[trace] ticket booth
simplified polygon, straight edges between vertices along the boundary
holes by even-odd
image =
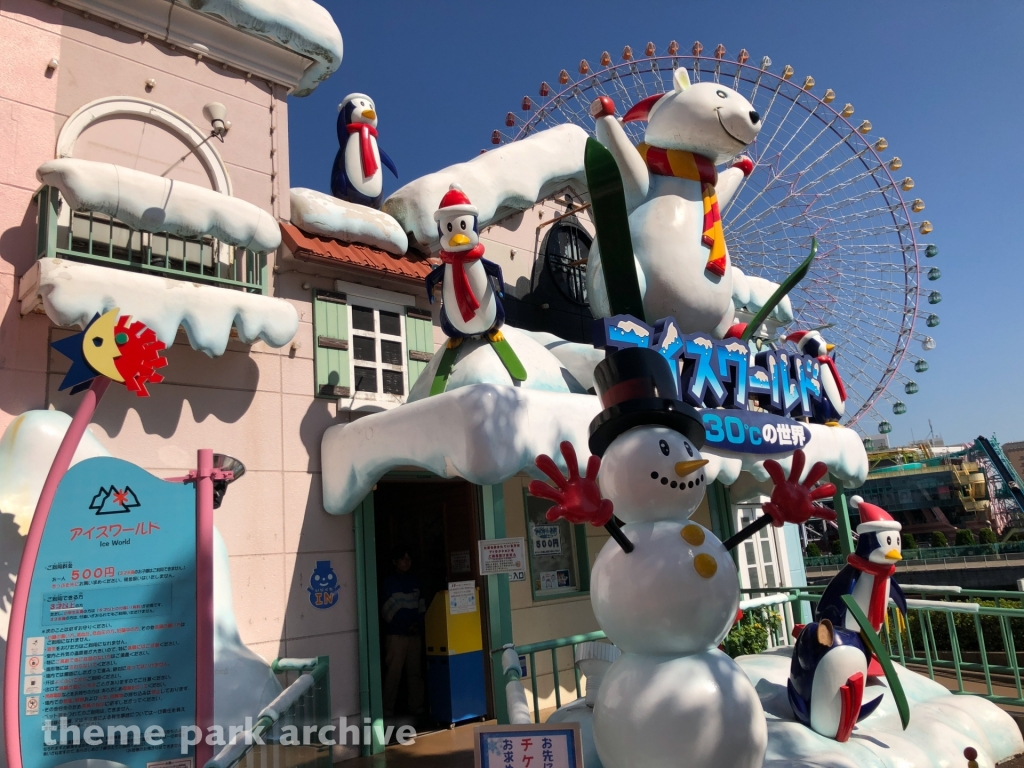
[[[427,685],[429,710],[433,721],[451,724],[486,716],[487,708],[482,630],[479,596],[474,580],[450,584],[448,589],[437,593],[427,611],[425,625],[425,638],[427,658]]]

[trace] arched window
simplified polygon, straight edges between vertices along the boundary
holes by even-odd
[[[575,215],[557,222],[552,228],[548,236],[544,256],[546,269],[559,292],[572,303],[583,306],[588,306],[586,287],[586,270],[587,260],[592,242],[592,237],[575,221]]]

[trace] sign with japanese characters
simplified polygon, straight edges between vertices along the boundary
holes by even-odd
[[[22,764],[34,768],[48,768],[77,759],[99,759],[139,768],[160,760],[191,759],[195,748],[180,746],[182,728],[196,723],[196,498],[194,486],[163,481],[129,462],[107,457],[85,460],[71,468],[60,483],[46,523],[32,577],[24,624],[25,643],[19,709]]]
[[[474,613],[477,611],[476,596],[476,582],[471,580],[448,583],[449,606],[449,614],[454,615],[465,613]]]
[[[561,554],[561,540],[558,524],[546,525],[531,525],[531,530],[532,546],[534,555],[553,554]]]
[[[479,540],[479,554],[480,574],[485,576],[505,573],[509,574],[524,571],[526,567],[525,546],[525,539],[521,537],[511,538],[483,540]]]
[[[476,768],[583,768],[580,724],[575,721],[555,724],[530,724],[479,726],[474,730],[474,752]]]
[[[719,450],[750,454],[773,454],[786,453],[806,446],[811,438],[810,430],[803,424],[792,419],[768,413],[722,409],[699,409],[705,428],[707,446]]]
[[[755,413],[765,412],[785,418],[804,418],[816,423],[823,423],[834,418],[823,391],[820,359],[781,349],[758,349],[756,345],[733,338],[721,340],[704,333],[682,335],[674,318],[665,318],[651,326],[629,315],[620,315],[595,322],[595,346],[608,350],[638,347],[655,349],[679,369],[679,398],[697,408],[722,408],[746,412],[756,405]],[[758,429],[750,446],[765,445],[756,441],[764,425],[744,418],[743,422]],[[751,452],[774,452],[764,449]]]

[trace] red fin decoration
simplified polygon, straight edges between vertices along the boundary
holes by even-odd
[[[129,324],[130,318],[126,316],[121,316],[115,329],[115,334],[124,334],[128,339],[118,346],[121,355],[113,361],[115,366],[124,379],[126,388],[140,397],[148,397],[149,393],[146,388],[147,383],[157,384],[163,381],[164,377],[155,370],[166,366],[168,361],[159,354],[167,346],[157,339],[155,332],[140,322],[133,322]]]
[[[835,739],[839,742],[845,742],[849,740],[858,718],[863,697],[864,685],[864,676],[859,672],[847,679],[847,684],[840,688],[841,704],[841,710],[840,721]]]
[[[636,103],[626,112],[622,119],[623,123],[642,120],[647,120],[655,104],[666,94],[657,94],[647,97]]]

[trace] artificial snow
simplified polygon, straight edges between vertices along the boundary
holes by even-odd
[[[540,478],[533,465],[537,454],[547,454],[565,469],[558,446],[564,439],[574,444],[584,472],[588,456],[589,424],[601,409],[597,396],[551,392],[487,383],[465,386],[326,429],[322,439],[322,462],[325,510],[333,514],[350,513],[385,474],[400,467],[416,466],[448,479],[458,477],[480,485],[495,485],[525,470]],[[804,447],[808,467],[819,461],[825,462],[830,472],[849,488],[861,485],[867,476],[867,460],[863,445],[854,430],[808,423],[811,438]],[[768,479],[762,462],[771,456],[730,454],[704,448],[701,455],[710,462],[704,469],[708,483],[718,479],[730,486],[744,470],[759,480]],[[793,457],[775,456],[788,474]]]
[[[291,221],[295,226],[307,233],[324,236],[346,242],[370,245],[396,255],[404,255],[408,248],[408,239],[400,224],[390,215],[372,208],[342,200],[327,194],[304,188],[292,188],[290,193]]]
[[[0,514],[12,515],[20,536],[26,536],[44,482],[61,441],[71,422],[71,417],[62,411],[32,410],[17,416],[8,426],[0,440]],[[71,466],[85,459],[110,455],[88,428],[72,459]]]
[[[755,687],[766,715],[768,727],[768,748],[763,768],[942,768],[967,764],[962,752],[968,745],[978,750],[978,763],[987,768],[1024,751],[1024,739],[1012,718],[993,703],[978,696],[952,694],[939,684],[898,664],[894,664],[910,705],[910,724],[905,732],[902,727],[894,700],[887,685],[868,685],[863,696],[868,701],[884,691],[884,697],[877,710],[858,724],[848,742],[840,743],[822,736],[795,720],[788,700],[786,687],[793,648],[784,647],[765,653],[736,659]]]
[[[23,285],[35,283],[47,316],[57,325],[83,327],[96,315],[117,307],[123,315],[129,315],[151,328],[160,340],[169,345],[173,343],[179,326],[184,327],[193,348],[213,357],[224,354],[233,325],[241,341],[247,344],[262,340],[272,347],[282,347],[290,342],[298,329],[298,313],[292,304],[283,299],[51,258],[38,260],[22,281]],[[30,298],[22,294],[22,304]]]
[[[446,391],[483,383],[522,387],[523,389],[565,393],[585,394],[586,390],[560,362],[554,355],[523,331],[509,326],[503,326],[502,332],[527,372],[527,379],[521,383],[514,381],[486,338],[481,337],[465,339],[457,349],[458,355],[447,382]],[[445,351],[444,345],[435,352],[433,357],[411,388],[407,401],[411,403],[428,397],[435,374]]]
[[[325,8],[311,0],[187,0],[187,4],[192,10],[221,19],[233,27],[276,43],[300,55],[314,60],[306,70],[292,96],[306,96],[339,68],[343,54],[343,43],[341,34],[331,15]]]
[[[581,191],[587,189],[583,158],[588,133],[576,125],[561,125],[489,151],[467,162],[454,165],[416,179],[395,192],[383,203],[383,210],[399,221],[412,243],[422,250],[438,250],[437,225],[432,216],[452,183],[458,183],[474,205],[479,209],[478,224],[482,228],[495,220],[514,212],[527,209],[570,182]]]
[[[551,333],[522,330],[518,329],[520,333],[528,336],[542,345],[566,368],[585,390],[590,390],[594,388],[594,371],[596,367],[607,355],[605,351],[592,345],[567,341]]]
[[[743,310],[754,316],[764,306],[780,285],[766,279],[746,274],[733,264],[732,268],[733,276],[733,303],[736,310]],[[775,327],[793,322],[794,316],[790,297],[786,295],[768,316],[766,322]]]
[[[72,210],[101,213],[116,218],[134,230],[171,234],[188,238],[209,235],[223,242],[261,253],[275,250],[281,243],[280,228],[272,215],[252,203],[202,187],[111,164],[73,158],[65,158],[46,162],[37,169],[36,177],[41,183],[57,187]]]

